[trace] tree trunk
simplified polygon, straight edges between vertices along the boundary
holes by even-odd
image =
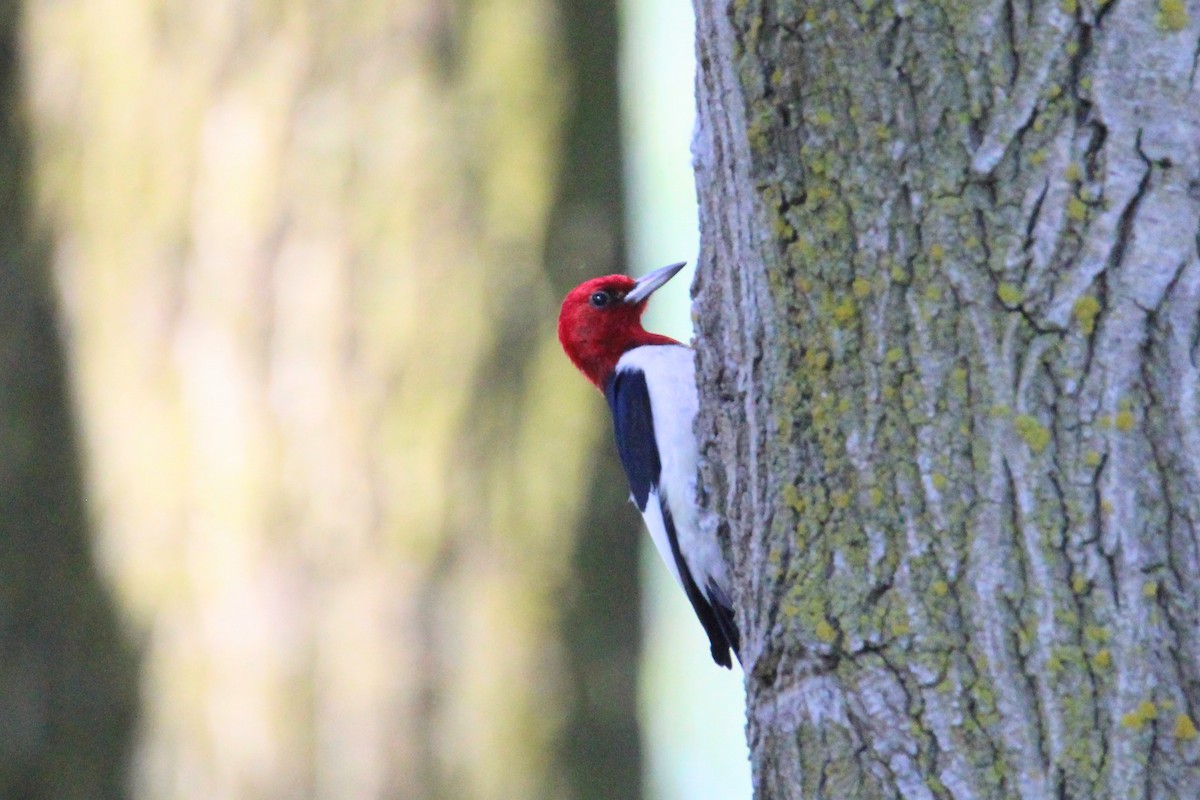
[[[127,781],[138,699],[136,654],[119,619],[115,602],[94,563],[79,448],[75,430],[59,315],[44,236],[36,224],[31,138],[22,90],[17,3],[0,1],[0,233],[0,798],[15,800],[107,800],[123,796]]]
[[[703,473],[711,505],[728,525],[747,675],[748,721],[756,794],[764,798],[1175,798],[1200,796],[1200,285],[1200,4],[1179,2],[801,3],[789,5],[698,0],[700,130],[696,142],[703,247],[697,284]]]
[[[308,2],[113,0],[33,0],[27,12],[28,83],[36,118],[42,209],[50,228],[90,466],[89,510],[98,523],[99,557],[145,654],[135,787],[146,798],[534,798],[634,796],[641,781],[634,695],[636,666],[638,603],[633,528],[596,524],[585,544],[574,534],[584,517],[613,518],[624,499],[605,494],[605,509],[588,512],[579,497],[604,438],[603,407],[561,357],[552,321],[568,284],[620,268],[622,242],[613,37],[576,47],[582,32],[615,27],[615,3],[541,0]],[[610,604],[599,619],[572,575],[573,560],[614,563],[625,583],[603,586]],[[563,169],[563,160],[600,165],[593,174]]]

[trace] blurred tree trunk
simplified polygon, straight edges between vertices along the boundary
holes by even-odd
[[[701,128],[696,142],[704,251],[697,283],[706,485],[729,527],[749,693],[748,723],[757,795],[764,798],[1175,798],[1200,796],[1200,252],[1200,93],[1196,62],[1200,7],[1195,3],[800,3],[789,6],[698,0]]]
[[[581,438],[596,437],[589,453],[585,449],[588,494],[577,526],[580,533],[571,563],[570,588],[558,596],[564,610],[558,627],[563,637],[567,698],[563,724],[558,736],[558,756],[566,771],[564,796],[587,800],[642,796],[642,757],[636,693],[641,654],[640,524],[628,499],[627,484],[615,457],[605,403],[598,393],[590,397],[588,423],[596,427]],[[559,0],[563,47],[576,79],[565,111],[558,187],[543,258],[555,286],[555,304],[576,284],[591,276],[625,271],[624,189],[618,89],[618,3],[614,0]],[[557,317],[557,308],[513,316],[541,338]]]
[[[0,216],[5,221],[0,228],[0,798],[16,800],[77,800],[121,797],[125,792],[137,700],[137,660],[92,559],[81,470],[50,268],[44,241],[32,222],[32,159],[21,88],[16,3],[3,1],[0,5]]]
[[[571,586],[572,558],[603,545],[578,543],[582,493],[603,438],[602,410],[559,353],[552,323],[565,285],[616,268],[622,250],[613,39],[570,47],[580,25],[613,28],[612,2],[555,5],[552,1],[312,3],[34,0],[27,11],[28,86],[36,114],[42,214],[50,227],[84,425],[101,560],[123,606],[144,638],[144,711],[135,773],[139,795],[152,798],[597,797],[635,794],[640,775],[633,695],[637,602],[632,565],[623,584],[603,587],[615,605],[599,623]],[[599,179],[586,186],[564,171],[565,163],[602,162]],[[612,646],[598,653],[570,648],[600,624]],[[589,777],[596,752],[616,795]],[[571,760],[582,732],[597,748]],[[618,535],[610,526],[597,531],[608,547]]]

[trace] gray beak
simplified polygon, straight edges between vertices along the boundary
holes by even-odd
[[[679,262],[659,269],[643,277],[636,282],[635,286],[624,298],[624,303],[639,303],[646,299],[655,291],[666,283],[685,266],[687,262]]]

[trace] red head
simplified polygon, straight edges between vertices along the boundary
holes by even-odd
[[[565,352],[579,370],[601,390],[622,355],[632,348],[647,344],[679,344],[671,338],[645,331],[640,321],[650,295],[678,272],[686,262],[681,262],[658,270],[638,280],[622,275],[611,275],[592,279],[581,284],[567,294],[562,305],[558,323],[558,336]]]

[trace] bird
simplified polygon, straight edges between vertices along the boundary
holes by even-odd
[[[630,498],[641,514],[657,550],[685,594],[708,637],[714,662],[731,669],[730,651],[739,659],[740,637],[731,602],[729,570],[716,536],[701,529],[697,493],[698,448],[692,426],[698,407],[692,350],[673,338],[644,330],[641,319],[651,295],[679,272],[686,261],[661,268],[636,280],[621,273],[594,278],[579,284],[564,297],[558,320],[558,336],[564,351],[576,368],[604,394],[611,412],[617,452],[630,486]]]

